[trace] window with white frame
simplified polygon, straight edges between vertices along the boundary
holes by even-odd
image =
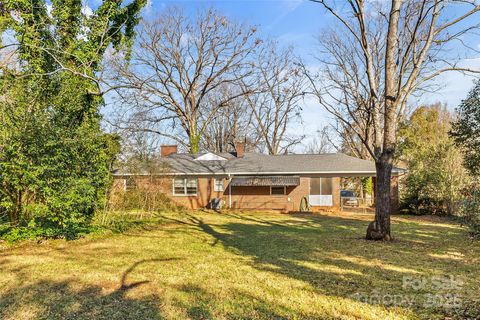
[[[197,193],[197,179],[195,178],[175,178],[173,184],[173,194],[176,195],[196,195]]]
[[[216,192],[220,192],[224,191],[224,179],[222,178],[214,178],[214,191]]]
[[[271,195],[284,195],[286,194],[285,190],[286,191],[284,186],[272,186],[271,189]]]
[[[127,176],[124,180],[124,191],[128,191],[133,190],[137,188],[136,182],[133,176]]]

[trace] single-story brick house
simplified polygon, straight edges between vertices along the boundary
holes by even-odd
[[[133,187],[157,190],[165,194],[177,204],[193,209],[208,207],[212,199],[222,199],[225,207],[233,209],[275,209],[285,211],[299,211],[302,198],[306,198],[313,210],[320,209],[332,209],[340,207],[340,182],[343,177],[375,176],[375,166],[373,162],[345,155],[340,153],[271,155],[243,152],[244,148],[240,146],[235,153],[212,153],[208,152],[199,154],[177,153],[177,146],[161,146],[161,156],[154,169],[133,173],[118,169],[114,174],[114,190],[127,190]],[[398,202],[398,175],[404,171],[395,167],[392,177],[392,197],[394,204]]]

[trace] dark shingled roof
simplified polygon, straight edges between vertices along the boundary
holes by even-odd
[[[218,153],[217,155],[227,160],[195,160],[200,156],[205,154],[194,154],[180,153],[178,154],[173,154],[160,160],[163,165],[166,169],[165,173],[176,174],[219,174],[254,175],[277,175],[286,174],[290,175],[307,174],[323,174],[342,175],[346,176],[351,175],[364,175],[366,176],[375,174],[375,165],[373,161],[364,160],[340,153],[312,154],[269,155],[254,153],[247,153],[242,157],[237,157],[233,154],[227,153]],[[133,174],[119,169],[115,174],[120,175]],[[394,167],[394,174],[399,173],[405,170]]]
[[[244,158],[239,158],[231,160],[231,173],[245,173],[249,172],[259,174],[264,172],[279,173],[307,173],[354,172],[375,172],[375,165],[373,162],[352,157],[340,153],[322,154],[303,154],[273,155],[255,154],[246,154]]]

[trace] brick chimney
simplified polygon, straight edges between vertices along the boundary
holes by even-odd
[[[235,145],[236,157],[239,158],[243,157],[245,153],[245,142],[237,142]]]
[[[177,152],[177,145],[162,145],[161,148],[161,157],[166,157],[172,154],[178,153]]]

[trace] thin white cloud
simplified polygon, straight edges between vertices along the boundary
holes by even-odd
[[[282,1],[285,3],[285,7],[286,7],[288,12],[292,12],[293,11],[302,4],[303,0],[289,0],[285,1]]]
[[[269,29],[273,28],[276,24],[283,20],[286,16],[296,10],[304,1],[305,0],[288,0],[284,1],[278,1],[278,2],[282,7],[282,12],[265,28]]]

